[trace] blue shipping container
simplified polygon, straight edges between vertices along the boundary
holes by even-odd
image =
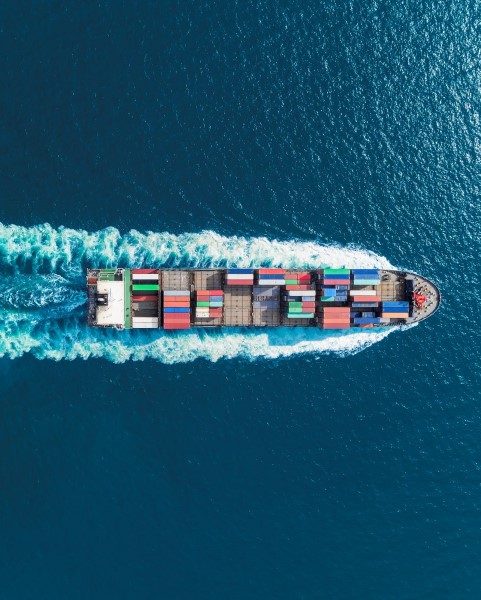
[[[227,272],[229,274],[253,274],[254,270],[255,269],[247,269],[235,268],[231,268],[233,269],[228,269]]]
[[[223,296],[209,296],[209,301],[214,302],[223,302]]]
[[[382,309],[383,312],[392,313],[404,313],[408,312],[408,308],[406,307],[388,307],[384,306]]]
[[[259,279],[266,280],[273,279],[281,280],[285,279],[285,276],[286,275],[278,273],[280,274],[259,274]]]
[[[350,277],[350,275],[348,274],[340,274],[336,275],[332,274],[324,274],[324,280],[327,281],[330,279],[337,280],[345,280],[349,281]]]
[[[353,269],[352,272],[353,275],[379,275],[379,270],[373,269]]]
[[[376,302],[372,303],[354,302],[350,305],[354,308],[377,308],[379,305],[380,304]]]
[[[188,313],[190,312],[190,308],[188,307],[165,307],[164,309],[164,313]]]
[[[401,306],[405,307],[409,306],[409,302],[407,301],[386,301],[381,303],[383,304],[381,305],[390,307],[393,306]]]
[[[354,318],[354,324],[373,324],[380,323],[380,318],[366,318],[360,317],[362,318]]]

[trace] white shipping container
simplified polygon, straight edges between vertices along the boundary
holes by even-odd
[[[157,329],[159,326],[157,322],[157,324],[151,323],[140,323],[134,324],[133,322],[132,327],[133,328],[153,328]]]
[[[156,317],[134,317],[132,318],[132,322],[133,324],[140,323],[156,323],[158,326],[158,318]]]
[[[138,274],[134,273],[136,274],[132,274],[132,280],[143,280],[158,281],[159,279],[159,275],[157,274]]]
[[[286,282],[282,279],[277,280],[271,279],[265,280],[263,279],[259,279],[257,286],[262,286],[282,285]]]
[[[255,275],[251,274],[227,274],[227,279],[228,281],[233,280],[252,280],[253,282],[254,276]]]
[[[190,291],[183,290],[180,290],[176,291],[164,291],[164,296],[190,296]]]
[[[315,297],[316,295],[316,290],[288,290],[288,295],[291,296],[310,296]]]
[[[349,293],[352,296],[373,296],[377,295],[377,294],[376,290],[350,290]]]

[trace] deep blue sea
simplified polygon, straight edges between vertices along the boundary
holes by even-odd
[[[463,599],[481,597],[481,353],[479,320],[481,287],[481,55],[479,2],[404,0],[87,1],[5,0],[0,6],[0,600],[185,600]],[[235,330],[227,333],[102,332],[85,328],[85,267],[114,266],[393,266],[417,271],[437,282],[443,294],[442,308],[432,319],[402,332],[335,334]]]

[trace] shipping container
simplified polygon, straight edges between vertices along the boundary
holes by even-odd
[[[159,285],[157,284],[133,284],[131,288],[135,291],[158,291],[159,289]]]
[[[289,296],[295,296],[308,297],[306,296],[315,297],[316,295],[316,290],[302,290],[302,294],[295,293],[297,292],[295,291],[289,290],[288,293]]]
[[[351,271],[350,269],[341,268],[337,269],[331,268],[325,268],[323,271],[325,276],[326,274],[347,275],[345,274],[350,275]]]
[[[136,296],[132,296],[132,302],[151,302],[153,298],[157,299],[159,297],[152,295],[144,295],[138,296],[140,295],[134,295]]]
[[[379,302],[352,302],[351,306],[354,308],[374,308],[379,307]]]
[[[230,275],[234,275],[238,274],[249,275],[254,274],[254,269],[250,268],[231,268],[227,270],[227,274]]]
[[[132,273],[132,280],[135,281],[139,280],[150,281],[158,281],[159,279],[159,275],[157,274],[140,274]]]
[[[139,329],[157,329],[159,328],[159,324],[149,323],[133,323],[132,321],[132,328]]]
[[[409,317],[409,313],[399,313],[387,312],[383,312],[381,315],[382,318],[389,318],[402,319],[406,319]]]
[[[251,285],[253,284],[253,280],[235,280],[231,281],[227,280],[227,285],[231,285],[235,286],[240,285]]]
[[[169,290],[171,291],[166,290],[163,292],[164,296],[186,296],[190,297],[190,291],[182,290]]]
[[[352,290],[352,288],[348,293],[352,296],[374,296],[377,294],[376,290]]]
[[[132,276],[135,274],[158,274],[159,270],[157,269],[131,269]]]
[[[148,323],[158,323],[158,317],[139,317],[133,316],[132,319],[132,323],[139,323],[143,322]]]
[[[314,313],[288,313],[287,316],[289,318],[301,318],[305,319],[314,318]]]
[[[368,285],[378,285],[380,284],[380,280],[372,279],[363,279],[365,280],[354,279],[353,281],[353,285],[365,286]]]
[[[167,307],[165,308],[164,309],[164,313],[189,313],[191,309],[187,308],[179,307],[171,308]]]
[[[190,324],[164,324],[164,326],[163,328],[167,330],[173,330],[190,329]]]
[[[371,317],[361,317],[357,318],[354,318],[354,323],[357,324],[364,324],[366,323],[377,324],[381,321],[380,320],[379,318]]]
[[[351,327],[350,323],[343,324],[341,323],[331,324],[333,323],[323,323],[322,325],[322,329],[348,329]]]
[[[372,302],[380,302],[381,300],[381,296],[366,296],[364,295],[362,296],[355,295],[350,299],[354,302],[363,302],[367,300],[371,301]]]
[[[278,274],[284,275],[285,273],[285,269],[279,268],[259,268],[258,271],[259,275],[280,275]]]
[[[253,281],[254,277],[253,274],[242,274],[238,273],[240,274],[228,274],[227,276],[227,280],[229,281],[248,280]]]
[[[329,286],[338,285],[347,285],[348,283],[348,281],[343,279],[339,279],[335,278],[337,279],[324,279],[323,281],[324,285],[331,285]]]

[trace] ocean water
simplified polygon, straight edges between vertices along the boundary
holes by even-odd
[[[481,459],[481,354],[478,322],[481,266],[479,8],[475,2],[442,4],[420,0],[306,0],[302,3],[259,1],[11,2],[0,5],[1,93],[0,110],[0,599],[231,599],[478,598],[480,589]],[[86,330],[84,268],[116,264],[184,266],[266,265],[400,267],[431,277],[442,288],[443,306],[433,318],[417,326],[389,332],[333,334],[274,331],[189,332],[170,335]]]

